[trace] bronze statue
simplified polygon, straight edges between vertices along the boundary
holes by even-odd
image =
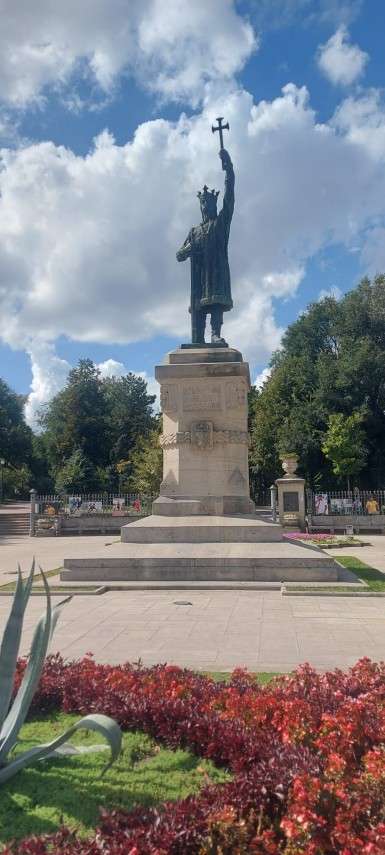
[[[178,261],[184,261],[190,257],[191,261],[191,301],[190,308],[192,324],[192,343],[205,344],[206,315],[211,314],[211,344],[227,345],[221,334],[224,311],[229,311],[233,306],[228,258],[228,245],[230,226],[234,208],[234,170],[229,154],[223,147],[223,139],[222,130],[229,125],[222,125],[222,119],[218,118],[218,125],[213,131],[219,131],[221,148],[219,154],[222,161],[222,168],[226,173],[223,206],[218,215],[217,210],[217,198],[220,193],[214,190],[210,192],[205,184],[202,192],[198,192],[202,217],[201,224],[191,229],[183,245],[176,255]]]

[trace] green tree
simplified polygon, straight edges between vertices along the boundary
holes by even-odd
[[[339,477],[347,479],[347,487],[350,492],[350,476],[358,474],[364,467],[367,455],[367,451],[364,444],[365,440],[365,434],[362,428],[363,414],[356,411],[350,417],[340,413],[331,414],[328,419],[328,430],[322,448],[325,455],[332,463],[333,472]]]
[[[329,297],[310,305],[297,321],[289,326],[283,338],[282,347],[272,356],[271,375],[260,392],[252,416],[251,472],[258,472],[259,481],[271,482],[281,472],[278,463],[278,451],[288,445],[299,454],[299,473],[305,477],[310,485],[330,489],[336,486],[337,474],[321,450],[331,415],[339,413],[346,419],[358,411],[362,416],[363,445],[367,452],[366,458],[357,475],[364,486],[373,489],[385,483],[385,459],[382,451],[385,446],[385,276],[379,274],[371,281],[365,278],[339,301]]]
[[[25,463],[30,463],[32,455],[32,431],[26,423],[24,415],[25,396],[18,395],[6,384],[4,380],[0,379],[0,457],[5,459],[7,466],[17,466]]]
[[[151,431],[144,437],[139,440],[132,456],[132,474],[130,480],[130,489],[134,492],[147,492],[158,493],[163,476],[163,461],[162,450],[159,444],[159,428]]]
[[[40,415],[40,424],[43,429],[39,443],[40,463],[44,457],[48,460],[50,474],[55,481],[63,482],[63,472],[67,480],[67,466],[75,451],[79,451],[87,461],[92,470],[85,477],[86,482],[94,485],[92,489],[118,490],[119,476],[116,466],[120,460],[130,460],[131,454],[139,439],[146,436],[156,423],[152,410],[155,396],[148,394],[145,381],[131,373],[121,378],[102,378],[99,369],[89,359],[80,361],[78,366],[69,373],[66,386],[43,409]]]
[[[108,432],[111,463],[117,464],[121,460],[129,460],[132,452],[139,439],[146,436],[155,426],[155,418],[153,412],[153,405],[155,401],[155,395],[148,395],[147,385],[144,379],[130,372],[126,376],[119,378],[106,378],[103,382],[103,392],[108,419]]]
[[[75,449],[72,454],[65,462],[61,468],[57,471],[55,485],[55,490],[57,493],[66,492],[91,492],[95,490],[96,486],[96,481],[91,463],[86,457],[81,449]]]
[[[93,466],[107,464],[109,460],[108,434],[106,401],[103,392],[103,384],[99,370],[90,359],[79,360],[78,366],[70,371],[65,388],[54,397],[42,410],[39,421],[43,428],[46,451],[54,475],[71,456],[75,448],[79,449]]]

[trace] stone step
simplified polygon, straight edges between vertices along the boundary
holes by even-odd
[[[169,556],[118,558],[68,558],[64,560],[64,567],[60,575],[61,582],[78,581],[98,581],[107,583],[111,581],[174,581],[239,582],[243,581],[256,582],[263,582],[337,581],[337,571],[335,561],[326,557],[312,560],[283,558],[231,558],[227,556],[211,558],[207,556],[189,558],[180,556],[173,558]]]
[[[123,543],[195,543],[255,543],[278,542],[282,541],[282,527],[278,524],[266,519],[259,519],[254,516],[190,516],[166,517],[154,514],[123,526],[121,530],[121,538]]]
[[[20,536],[29,534],[30,524],[30,518],[28,513],[0,513],[0,536]]]
[[[151,581],[137,580],[130,582],[118,582],[111,581],[101,584],[99,590],[101,594],[107,591],[155,590],[160,591],[182,591],[209,590],[226,590],[281,591],[281,582],[264,582],[230,581],[203,581],[205,580],[189,581]],[[83,589],[85,582],[78,582],[70,581],[71,591],[78,586]],[[65,591],[68,586],[63,582],[58,584]],[[40,585],[42,594],[45,588]]]

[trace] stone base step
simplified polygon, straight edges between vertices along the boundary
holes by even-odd
[[[108,583],[113,581],[188,582],[235,582],[269,582],[336,581],[337,576],[336,566],[332,559],[328,561],[320,560],[307,561],[270,559],[259,560],[233,558],[213,559],[207,558],[197,559],[165,558],[159,557],[127,560],[122,558],[84,559],[65,559],[60,578],[62,582],[79,581],[94,581]]]
[[[101,594],[107,591],[141,591],[139,590],[176,591],[219,590],[225,591],[229,590],[280,591],[282,587],[281,582],[271,582],[223,581],[206,581],[202,580],[192,581],[143,581],[138,580],[131,582],[119,582],[110,581],[107,583],[101,583],[99,590]],[[71,589],[76,591],[77,587],[83,589],[86,583],[84,582],[74,582],[73,579],[70,583]],[[64,582],[60,582],[58,587],[62,587],[64,592],[68,588],[68,584]],[[44,587],[40,586],[42,594],[44,591]],[[94,584],[90,581],[90,585]]]
[[[231,516],[187,516],[167,517],[154,514],[123,526],[121,530],[121,538],[123,543],[160,544],[174,544],[241,543],[259,543],[282,542],[282,527],[278,524],[265,518],[257,518],[253,515]]]
[[[30,518],[28,513],[20,513],[20,514],[5,512],[0,512],[0,535],[5,537],[10,536],[16,537],[25,535],[29,535],[30,525]]]

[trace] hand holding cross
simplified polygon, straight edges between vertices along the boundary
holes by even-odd
[[[212,126],[212,131],[213,133],[217,131],[219,132],[220,142],[220,151],[224,148],[223,143],[223,132],[224,128],[229,130],[229,123],[227,122],[226,124],[222,124],[223,118],[224,117],[219,117],[215,120],[219,123],[217,127]],[[222,161],[222,169],[225,169],[225,165]]]

